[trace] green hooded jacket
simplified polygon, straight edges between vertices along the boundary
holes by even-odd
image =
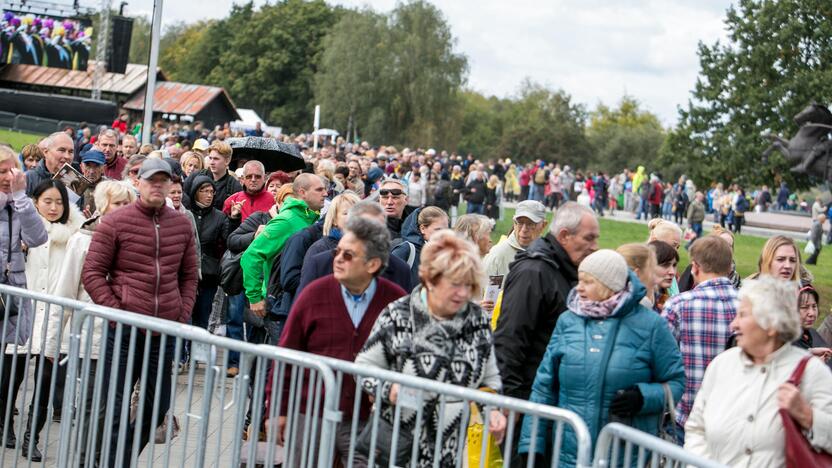
[[[286,242],[292,235],[314,223],[319,217],[319,213],[311,210],[305,201],[290,197],[288,197],[278,213],[266,226],[263,232],[258,236],[254,240],[241,256],[240,263],[243,273],[243,283],[246,295],[252,305],[266,298],[266,290],[273,261],[282,250]]]

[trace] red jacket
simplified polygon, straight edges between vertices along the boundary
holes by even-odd
[[[279,346],[342,360],[353,361],[364,345],[381,311],[390,303],[406,295],[406,292],[397,285],[378,276],[376,291],[357,330],[353,324],[344,303],[340,285],[332,274],[314,281],[305,287],[294,303],[281,334]],[[346,374],[341,386],[340,407],[348,420],[352,414],[356,387],[354,379]],[[286,371],[284,394],[281,400],[281,414],[286,414],[289,396],[289,383],[291,379],[291,368],[287,366]],[[273,378],[274,366],[272,364],[266,382],[266,408],[264,414],[269,414],[269,407],[272,396],[271,386]],[[364,393],[360,410],[360,418],[365,420],[370,408],[368,397]],[[304,383],[302,388],[301,415],[305,410],[308,385]]]
[[[652,205],[658,206],[662,205],[664,198],[663,187],[660,182],[654,182],[651,187],[651,190],[649,203]]]
[[[230,195],[224,202],[222,211],[228,216],[230,216],[232,202],[236,203],[242,200],[246,200],[241,209],[240,223],[244,222],[251,214],[260,211],[268,211],[275,203],[273,195],[264,189],[259,193],[252,195],[243,190]]]
[[[104,175],[109,178],[113,180],[122,180],[122,175],[125,168],[127,164],[127,160],[122,157],[116,156],[113,161],[105,165],[105,171]]]
[[[166,206],[158,209],[146,207],[139,201],[103,217],[93,235],[82,273],[82,281],[85,289],[96,304],[185,323],[189,321],[195,299],[198,267],[195,246],[195,235],[190,219]]]

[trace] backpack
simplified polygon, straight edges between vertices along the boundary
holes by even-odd
[[[534,183],[538,185],[543,185],[546,181],[546,177],[545,170],[541,168],[540,168],[535,172],[534,177]]]
[[[230,296],[235,296],[244,292],[243,281],[243,273],[240,264],[240,258],[244,252],[234,253],[227,249],[222,257],[220,263],[219,282],[224,292]]]
[[[416,248],[414,244],[412,242],[406,241],[404,241],[408,244],[409,250],[409,252],[407,262],[408,266],[412,269],[413,265],[415,261],[416,252]]]

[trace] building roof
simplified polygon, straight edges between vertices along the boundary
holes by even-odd
[[[153,106],[153,113],[165,113],[179,115],[188,115],[195,116],[214,100],[218,98],[222,99],[226,106],[231,112],[231,116],[236,119],[241,119],[229,96],[223,88],[210,86],[189,84],[165,81],[156,83]],[[144,109],[144,90],[136,94],[123,105],[124,109],[140,111]]]
[[[26,65],[16,64],[3,66],[0,70],[0,81],[39,86],[91,91],[95,61],[89,60],[88,71],[72,70],[34,65]],[[133,94],[144,86],[147,78],[147,66],[139,64],[128,64],[124,74],[105,72],[102,85],[102,92],[127,95]],[[164,73],[159,69],[157,79],[162,81],[166,80]]]

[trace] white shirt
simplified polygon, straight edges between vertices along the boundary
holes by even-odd
[[[787,344],[771,354],[765,364],[756,364],[738,347],[727,350],[717,356],[707,368],[701,388],[696,397],[693,409],[685,427],[685,449],[699,455],[733,467],[785,467],[785,437],[777,400],[777,390],[789,377],[806,351]],[[800,384],[801,394],[813,407],[812,445],[816,448],[832,452],[832,371],[818,359],[814,358],[807,365]]]

